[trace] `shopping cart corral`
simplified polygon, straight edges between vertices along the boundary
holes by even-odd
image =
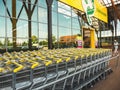
[[[97,79],[102,78],[104,79],[109,71],[111,71],[111,69],[109,66],[109,62],[112,58],[112,51],[109,49],[82,49],[68,48],[70,49],[66,49],[46,50],[42,50],[32,51],[22,52],[24,51],[19,52],[15,52],[9,53],[7,52],[3,54],[0,58],[0,90],[77,90],[81,89],[89,84],[92,84]],[[114,58],[120,57],[119,56],[119,55],[115,57]]]

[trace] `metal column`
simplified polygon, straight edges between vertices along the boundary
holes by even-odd
[[[16,22],[17,24],[16,17],[16,0],[12,0],[12,30],[13,42],[13,46],[15,49],[16,45]]]
[[[53,0],[46,0],[47,5],[48,19],[48,49],[52,49],[53,48],[52,45],[52,9],[51,11],[52,7]]]

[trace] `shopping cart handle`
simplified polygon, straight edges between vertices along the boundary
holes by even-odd
[[[38,65],[39,67],[39,63],[38,62],[34,62],[34,64],[30,67],[33,69],[37,67]]]
[[[70,61],[70,57],[69,56],[66,60],[66,62]]]
[[[57,62],[58,63],[62,62],[62,59],[58,59]]]
[[[84,58],[84,55],[81,55],[81,58]]]
[[[15,73],[16,73],[23,69],[23,66],[22,65],[18,65],[20,66],[16,68],[12,71]]]
[[[18,67],[13,70],[14,73],[16,73],[23,69],[24,67],[21,65],[15,62],[13,62],[14,64],[18,66]]]
[[[75,56],[75,60],[79,59],[78,58],[78,56]]]
[[[0,68],[0,73],[3,72],[4,69],[2,68]]]
[[[51,62],[53,61],[48,61],[44,64],[47,66],[53,63]]]

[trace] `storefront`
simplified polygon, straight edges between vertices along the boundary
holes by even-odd
[[[47,11],[47,7],[46,0],[28,0],[24,1],[20,0],[1,0],[0,2],[0,6],[2,9],[0,13],[0,26],[1,24],[0,31],[0,45],[1,49],[6,49],[13,48],[13,46],[16,47],[28,48],[30,42],[32,42],[32,44],[39,43],[40,46],[48,46],[48,26]],[[78,13],[72,8],[62,3],[57,1],[58,0],[53,0],[52,7],[52,34],[53,42],[54,46],[58,48],[61,46],[59,42],[60,41],[60,37],[63,36],[74,35],[81,34],[81,24],[85,24],[82,19],[83,18],[79,17],[76,13]],[[32,12],[31,17],[28,17],[28,10],[30,14],[30,12]],[[31,11],[28,9],[31,8]],[[29,8],[27,7],[29,4]],[[14,21],[14,25],[13,27],[13,23]],[[14,15],[13,13],[14,11]],[[13,44],[14,42],[14,46]]]

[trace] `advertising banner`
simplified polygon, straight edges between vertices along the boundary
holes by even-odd
[[[107,8],[103,6],[103,5],[98,2],[98,0],[59,0],[59,1],[68,5],[72,7],[77,9],[86,13],[87,19],[89,24],[92,25],[92,22],[91,17],[96,17],[98,19],[103,21],[107,23],[108,21],[108,19]]]
[[[98,18],[98,19],[103,21],[107,23],[108,23],[108,17],[107,8],[99,3],[98,0],[94,0],[94,2],[96,9],[95,7],[94,17]]]

